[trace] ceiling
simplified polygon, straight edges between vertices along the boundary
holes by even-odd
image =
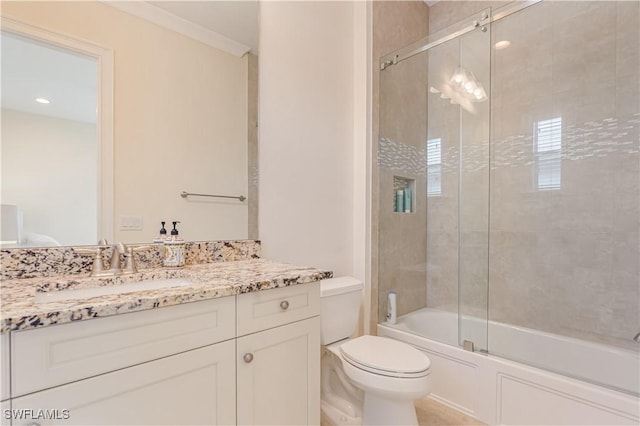
[[[258,1],[146,1],[150,4],[172,14],[206,29],[217,33],[249,47],[252,53],[257,54],[258,50],[258,16],[259,8]]]

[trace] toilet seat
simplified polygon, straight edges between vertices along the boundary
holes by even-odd
[[[346,342],[340,346],[340,352],[344,360],[356,368],[378,375],[399,378],[419,378],[429,375],[430,359],[418,350],[406,344],[392,339],[376,336],[366,335]]]

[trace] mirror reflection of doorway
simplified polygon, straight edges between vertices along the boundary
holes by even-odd
[[[98,64],[96,58],[7,32],[1,32],[2,56],[1,165],[2,247],[74,245],[95,244],[99,233],[99,152],[97,128],[97,96]]]

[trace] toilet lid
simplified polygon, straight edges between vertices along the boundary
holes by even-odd
[[[418,350],[405,343],[383,337],[366,335],[346,342],[340,346],[340,352],[345,360],[356,367],[377,374],[394,377],[421,377],[426,375],[430,366],[430,361],[428,357]]]

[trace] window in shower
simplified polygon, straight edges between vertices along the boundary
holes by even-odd
[[[441,195],[441,175],[442,171],[441,156],[441,139],[439,138],[427,140],[427,196],[436,196]]]
[[[534,133],[535,143],[535,162],[536,182],[538,190],[551,190],[560,189],[561,185],[561,162],[562,146],[561,142],[562,124],[561,116],[553,119],[539,121],[535,123]]]

